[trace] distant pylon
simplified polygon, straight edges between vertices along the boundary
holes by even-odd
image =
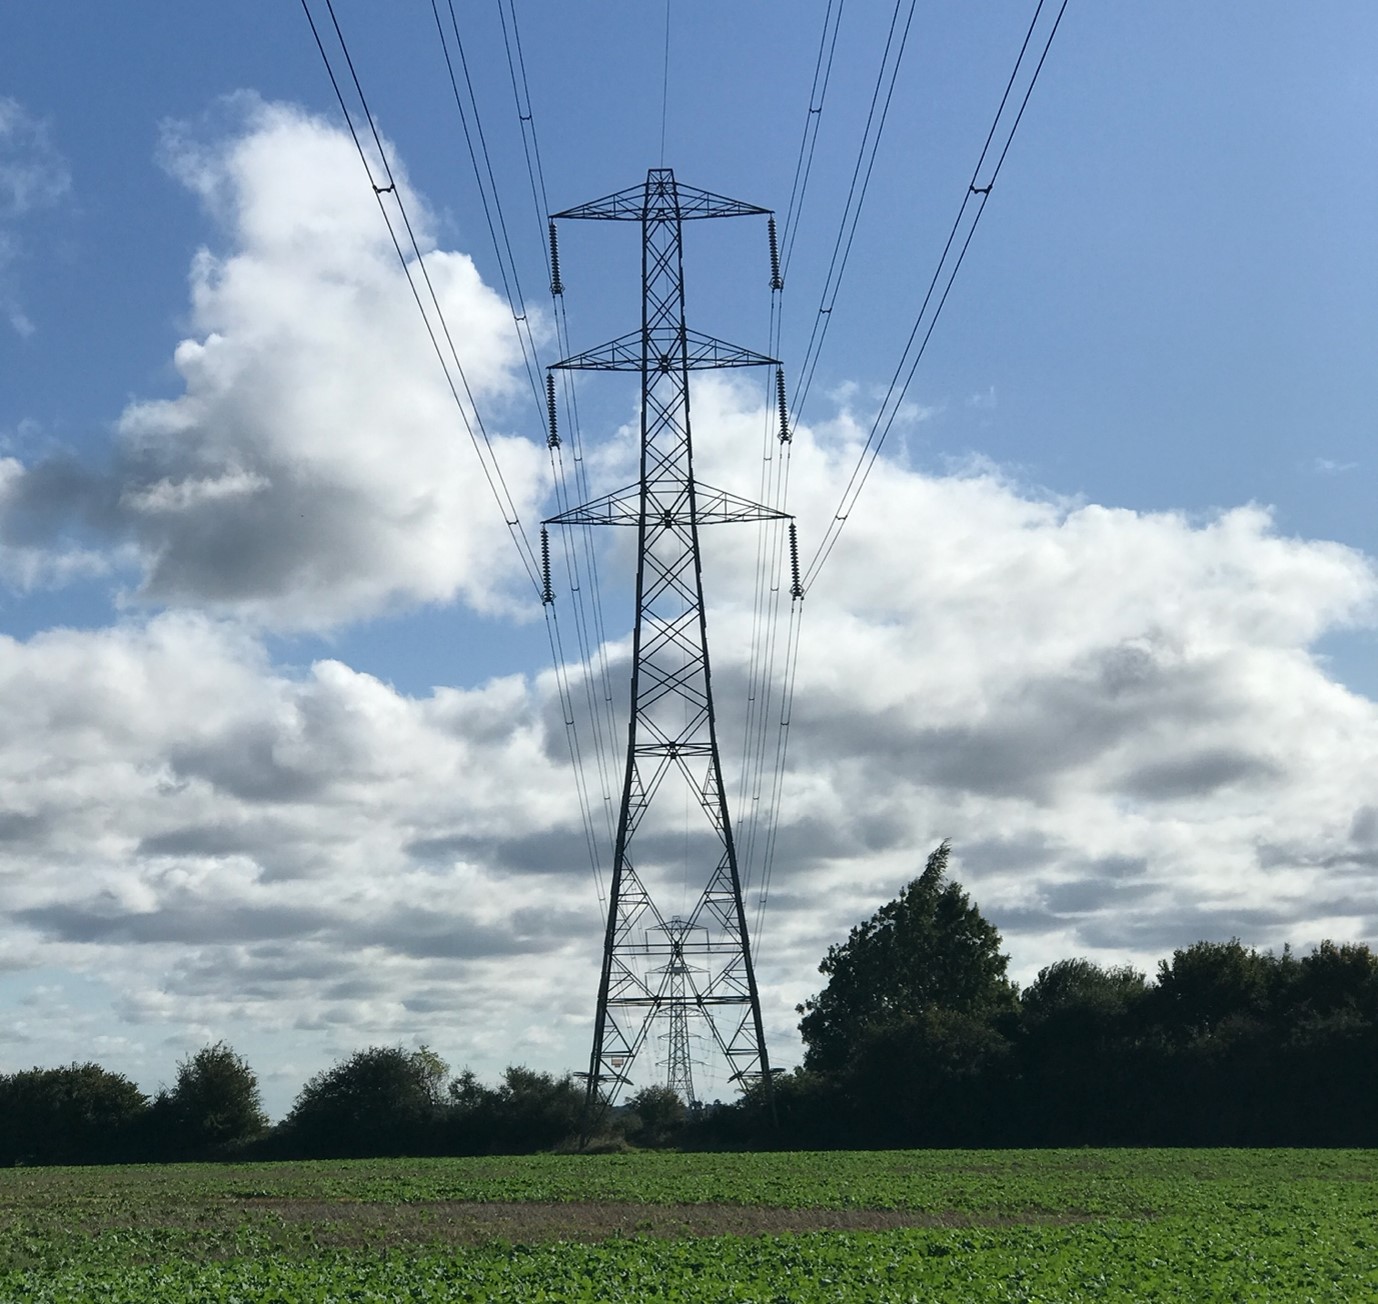
[[[583,1129],[587,1135],[616,1097],[658,1016],[669,1020],[671,1086],[692,1101],[688,1020],[701,1020],[741,1087],[759,1081],[770,1099],[770,1070],[722,768],[712,693],[698,531],[705,524],[789,519],[786,514],[700,483],[694,476],[689,409],[690,370],[778,364],[776,360],[687,329],[684,308],[682,222],[693,219],[769,214],[765,209],[678,184],[671,169],[650,169],[645,183],[554,215],[558,219],[629,220],[642,225],[642,329],[555,364],[559,368],[641,373],[640,478],[631,486],[549,519],[549,525],[627,525],[638,529],[636,604],[626,767],[617,827]],[[663,891],[671,876],[669,845],[686,845],[666,818],[667,810],[684,811],[684,802],[665,801],[667,784],[686,790],[705,819],[696,845],[704,886],[687,918],[665,919],[647,883]],[[631,852],[638,835],[642,869],[634,868]]]
[[[689,930],[684,920],[676,917],[667,921],[664,931],[671,946],[671,954],[666,967],[666,984],[668,1032],[662,1038],[666,1045],[667,1053],[664,1062],[667,1087],[676,1092],[685,1105],[692,1107],[698,1103],[693,1085],[693,1061],[689,1028],[688,1011],[691,988],[689,983],[690,967],[684,953],[685,938]]]

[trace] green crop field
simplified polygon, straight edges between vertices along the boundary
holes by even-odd
[[[169,1301],[692,1300],[697,1301],[1378,1300],[1378,1153],[1368,1151],[909,1152],[709,1155],[658,1153],[598,1156],[5,1170],[0,1173],[0,1299],[7,1301]]]

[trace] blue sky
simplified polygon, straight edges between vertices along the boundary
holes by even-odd
[[[523,868],[534,846],[579,840],[572,779],[550,734],[549,648],[426,344],[300,7],[247,1],[233,6],[11,6],[0,23],[9,59],[0,107],[0,631],[7,635],[3,916],[7,947],[0,1054],[4,1066],[95,1056],[153,1086],[199,1040],[226,1036],[258,1062],[276,1111],[311,1071],[368,1041],[430,1041],[457,1065],[577,1067],[586,1053],[598,913],[588,869]],[[1023,976],[1067,953],[1142,963],[1205,934],[1270,945],[1375,934],[1370,865],[1378,831],[1363,776],[1377,746],[1372,429],[1378,407],[1374,11],[1367,4],[1081,6],[1073,1],[884,458],[808,600],[780,866],[761,949],[772,1040],[794,1062],[792,1003],[813,990],[821,950],[899,886],[943,835]],[[559,209],[637,182],[661,155],[684,182],[785,209],[825,5],[671,5],[667,83],[663,6],[520,4],[521,32],[549,197]],[[805,554],[825,527],[966,186],[1033,6],[918,6],[849,265],[796,443],[792,475]],[[551,511],[538,411],[524,384],[429,5],[336,5],[368,98],[430,235],[427,248],[528,523]],[[794,384],[859,142],[892,6],[846,5],[784,303],[783,357]],[[542,260],[495,4],[463,13],[466,53],[544,362],[554,359]],[[770,327],[763,230],[744,221],[690,233],[688,301],[700,329],[764,350]],[[636,324],[636,247],[631,227],[570,224],[561,247],[571,339],[585,348]],[[729,384],[695,397],[704,461],[749,488],[762,392]],[[625,469],[635,392],[592,381],[579,392],[591,464],[605,477]],[[730,689],[747,616],[742,562],[722,556],[714,654]],[[623,637],[631,601],[609,552],[604,600],[613,640]]]

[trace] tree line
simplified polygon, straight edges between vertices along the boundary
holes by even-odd
[[[1378,958],[1366,944],[1323,942],[1309,954],[1259,952],[1238,942],[1196,942],[1160,962],[1155,975],[1071,958],[1048,966],[1022,992],[1009,978],[999,933],[948,874],[946,842],[929,857],[923,873],[822,958],[823,990],[799,1007],[806,1059],[799,1069],[775,1076],[770,1100],[759,1084],[731,1105],[691,1109],[666,1087],[647,1086],[611,1113],[599,1146],[774,1147],[1233,1145],[1378,1146]],[[376,1046],[358,1051],[307,1081],[283,1121],[269,1126],[254,1072],[230,1046],[217,1042],[180,1061],[173,1085],[148,1097],[126,1078],[92,1063],[0,1075],[0,1165],[242,1158],[311,1158],[532,1152],[577,1143],[585,1089],[572,1077],[512,1067],[491,1087],[466,1070],[454,1076],[434,1050]]]
[[[256,1074],[244,1059],[223,1042],[202,1049],[178,1063],[175,1082],[150,1098],[127,1078],[93,1063],[0,1075],[0,1165],[159,1162],[199,1160],[367,1157],[394,1155],[518,1153],[550,1149],[577,1133],[585,1093],[569,1075],[557,1076],[519,1066],[508,1068],[497,1086],[486,1086],[467,1070],[451,1078],[447,1064],[432,1050],[378,1045],[358,1051],[308,1080],[285,1119],[272,1126],[264,1112]]]
[[[428,1047],[375,1046],[359,1050],[308,1080],[284,1120],[272,1126],[263,1109],[257,1075],[243,1058],[224,1042],[203,1048],[178,1063],[175,1082],[150,1098],[125,1076],[92,1063],[0,1075],[0,1166],[229,1160],[358,1158],[400,1155],[471,1155],[527,1153],[577,1145],[585,1098],[584,1087],[569,1074],[555,1075],[513,1065],[490,1087],[466,1069],[453,1076],[444,1060]],[[637,1093],[618,1109],[612,1129],[597,1144],[614,1147],[666,1145],[689,1117],[684,1103],[664,1087],[651,1086]]]
[[[1365,944],[1323,942],[1310,954],[1260,952],[1235,940],[1196,942],[1160,962],[1153,978],[1137,970],[1070,958],[1048,966],[1022,992],[1008,979],[1000,935],[947,873],[948,847],[944,842],[903,892],[829,950],[819,968],[828,983],[799,1009],[806,1054],[803,1067],[774,1081],[777,1144],[796,1146],[1378,1146],[1378,956]],[[762,1136],[770,1121],[759,1091],[725,1118],[744,1136]]]

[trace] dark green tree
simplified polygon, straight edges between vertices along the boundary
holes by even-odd
[[[1009,1144],[1007,1100],[1009,1080],[1014,1068],[1013,1049],[1007,1037],[989,1019],[948,1009],[932,1008],[910,1018],[873,1029],[860,1046],[842,1084],[859,1129],[856,1139],[864,1145],[944,1146]]]
[[[1041,969],[1035,981],[1020,994],[1021,1012],[1026,1023],[1037,1023],[1069,1016],[1081,1022],[1112,1023],[1123,1017],[1125,1010],[1141,1001],[1149,988],[1144,973],[1127,966],[1103,967],[1083,957],[1060,961]]]
[[[829,979],[823,991],[797,1008],[803,1016],[799,1028],[806,1046],[806,1068],[835,1072],[845,1068],[862,1045],[879,1031],[941,1010],[985,1021],[1016,1008],[1016,989],[1006,976],[1008,957],[1000,952],[1000,934],[981,914],[958,884],[947,879],[949,845],[945,840],[928,858],[923,874],[908,883],[899,896],[852,930],[846,941],[830,947],[818,969]]]
[[[246,1061],[223,1041],[206,1047],[178,1062],[176,1081],[171,1091],[160,1094],[154,1105],[155,1123],[166,1130],[165,1142],[176,1154],[209,1155],[255,1139],[266,1131],[269,1123],[264,1112],[257,1077]]]
[[[509,1066],[497,1088],[487,1087],[467,1068],[450,1083],[445,1146],[449,1153],[470,1154],[495,1153],[525,1153],[552,1148],[577,1133],[583,1102],[583,1092],[570,1075],[557,1076],[520,1066]]]
[[[1273,1012],[1278,969],[1285,961],[1242,945],[1237,937],[1225,942],[1200,941],[1174,952],[1171,960],[1160,961],[1151,1007],[1157,1020],[1167,1033],[1184,1041],[1218,1034],[1230,1024],[1236,1033],[1241,1025],[1261,1023]],[[1285,963],[1293,964],[1289,954]]]
[[[314,1157],[376,1156],[421,1153],[436,1148],[445,1070],[444,1062],[430,1050],[407,1051],[399,1047],[370,1047],[313,1076],[304,1086],[283,1125],[286,1149]]]
[[[62,1068],[26,1070],[0,1078],[0,1164],[75,1164],[126,1160],[136,1156],[140,1129],[149,1109],[148,1100],[133,1082],[94,1063],[74,1064]]]
[[[1150,1132],[1145,1141],[1195,1145],[1259,1145],[1285,1140],[1288,1115],[1297,1111],[1289,1079],[1295,1081],[1297,1062],[1284,1051],[1302,967],[1288,949],[1279,955],[1259,951],[1233,938],[1226,942],[1196,942],[1161,962],[1147,1005],[1158,1040],[1145,1042],[1140,1078],[1152,1091],[1152,1110],[1157,1118],[1157,1135]]]
[[[1378,956],[1364,943],[1336,943],[1324,939],[1315,951],[1303,957],[1298,964],[1299,973],[1290,993],[1294,1000],[1315,1016],[1351,1015],[1369,1022],[1378,1022]]]
[[[844,1146],[854,1139],[854,1127],[837,1076],[797,1067],[791,1072],[778,1075],[772,1085],[772,1098],[768,1102],[759,1081],[746,1086],[738,1103],[716,1110],[707,1110],[690,1124],[690,1134],[707,1133],[709,1140],[718,1144],[739,1145],[753,1142],[800,1150]]]
[[[504,1072],[503,1080],[496,1093],[494,1147],[505,1153],[518,1153],[549,1149],[577,1133],[584,1102],[584,1094],[569,1074],[560,1076],[532,1070],[524,1066],[510,1066]]]
[[[1059,961],[1045,968],[1022,994],[1018,1043],[1022,1070],[1020,1089],[1023,1136],[1029,1140],[1056,1145],[1119,1144],[1137,1140],[1143,1116],[1140,1036],[1149,987],[1144,974],[1129,967],[1104,968],[1083,958]]]
[[[1371,1146],[1378,1142],[1378,1117],[1373,1106],[1378,1097],[1378,957],[1366,944],[1325,941],[1298,962],[1296,975],[1286,991],[1291,1003],[1286,1027],[1280,1030],[1279,1066],[1269,1079],[1275,1085],[1277,1126],[1274,1132],[1287,1144],[1330,1146]]]
[[[665,1084],[654,1084],[641,1089],[628,1099],[627,1104],[630,1125],[627,1130],[628,1139],[639,1146],[654,1147],[668,1145],[683,1128],[688,1118],[688,1108],[677,1092]]]

